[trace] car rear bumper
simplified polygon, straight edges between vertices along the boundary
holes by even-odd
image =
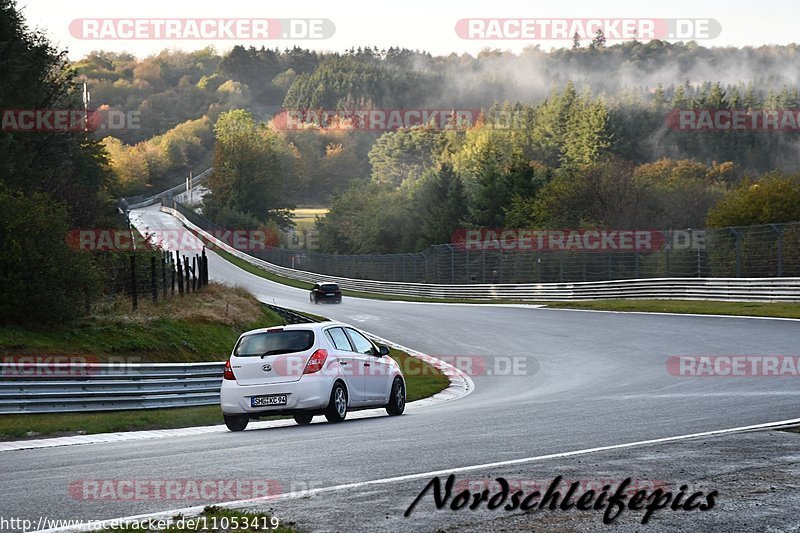
[[[303,411],[321,411],[327,407],[335,378],[331,376],[321,376],[305,376],[298,381],[283,383],[260,385],[240,385],[231,380],[223,380],[220,393],[220,401],[223,414],[255,414],[267,416]],[[251,407],[251,398],[255,396],[274,395],[287,395],[287,405]]]

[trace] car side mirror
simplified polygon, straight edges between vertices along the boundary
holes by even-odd
[[[388,347],[382,345],[378,347],[379,355],[382,356],[388,356],[390,352]]]

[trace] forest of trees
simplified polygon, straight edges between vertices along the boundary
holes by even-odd
[[[78,79],[88,82],[94,105],[138,113],[140,127],[121,131],[103,142],[111,156],[111,165],[129,195],[144,193],[174,184],[191,171],[205,170],[213,161],[214,125],[221,112],[245,108],[257,122],[267,122],[281,109],[474,108],[490,111],[495,106],[537,106],[556,93],[569,89],[602,112],[612,153],[637,165],[665,158],[694,160],[708,165],[728,161],[736,164],[738,174],[759,174],[779,169],[792,173],[800,170],[796,132],[719,134],[676,132],[667,127],[666,116],[673,109],[714,108],[751,109],[800,108],[796,73],[800,62],[796,45],[732,48],[706,48],[693,43],[627,42],[607,47],[601,42],[546,52],[534,46],[517,55],[489,49],[475,57],[468,55],[433,56],[425,52],[396,48],[354,48],[341,53],[321,53],[296,47],[284,50],[236,46],[222,56],[210,48],[190,52],[168,51],[141,59],[125,53],[95,52],[74,64]],[[360,132],[338,135],[334,130],[312,130],[283,133],[299,155],[298,175],[291,177],[291,200],[303,203],[327,203],[332,193],[343,191],[351,180],[370,177],[375,159],[367,155],[380,134]],[[551,147],[533,159],[552,166],[554,154]],[[397,168],[394,180],[405,170]]]
[[[211,47],[190,52],[171,50],[140,59],[131,54],[97,51],[72,64],[38,32],[28,29],[13,0],[0,0],[0,65],[6,75],[0,80],[0,103],[4,109],[82,108],[79,82],[88,83],[93,107],[137,114],[137,127],[110,132],[39,132],[34,135],[0,131],[3,158],[0,179],[1,316],[21,317],[16,301],[28,301],[27,316],[83,313],[103,277],[91,260],[66,248],[62,235],[73,227],[112,227],[121,223],[112,207],[114,198],[156,192],[214,165],[203,213],[225,227],[290,227],[291,209],[300,204],[330,207],[329,215],[318,221],[320,249],[334,253],[385,253],[419,251],[432,244],[449,242],[455,229],[467,227],[617,227],[678,228],[800,221],[800,139],[798,132],[683,132],[669,127],[667,117],[675,109],[800,109],[798,45],[707,48],[694,43],[630,42],[607,47],[603,39],[549,52],[533,46],[518,54],[488,49],[477,55],[436,56],[413,49],[361,47],[339,52],[237,46],[221,55]],[[297,129],[278,128],[272,118],[286,109],[385,109],[389,108],[481,109],[480,119],[468,129],[445,129],[429,124],[387,131],[329,128],[313,124]]]
[[[320,223],[322,249],[336,253],[409,251],[447,240],[449,229],[462,226],[632,224],[666,227],[704,226],[708,211],[742,181],[776,171],[791,174],[800,171],[798,132],[683,133],[667,126],[667,117],[673,109],[797,109],[800,105],[795,73],[800,63],[797,45],[707,49],[694,43],[630,42],[609,46],[597,39],[591,43],[547,52],[533,46],[518,55],[489,49],[478,55],[433,56],[425,52],[400,48],[356,47],[341,53],[322,53],[296,48],[282,50],[239,46],[220,56],[211,47],[193,52],[167,51],[139,60],[128,54],[96,52],[74,64],[79,79],[88,81],[94,104],[140,113],[142,126],[102,140],[123,193],[138,194],[171,186],[187,174],[227,160],[218,122],[232,110],[244,110],[264,152],[249,162],[230,162],[212,181],[213,194],[207,212],[223,224],[287,223],[286,210],[299,203],[332,206],[331,214]],[[268,127],[274,115],[284,109],[384,109],[388,108],[475,108],[483,110],[483,120],[466,132],[441,131],[431,126],[384,132],[313,127],[294,130]],[[253,207],[231,195],[230,180],[241,179],[250,198],[260,197],[264,207]],[[260,171],[233,178],[233,174],[263,164]],[[434,205],[447,205],[447,214],[430,212]],[[502,126],[509,115],[514,117],[514,128]]]
[[[17,133],[0,129],[0,249],[0,319],[18,321],[61,321],[83,314],[100,291],[101,274],[90,256],[70,249],[65,240],[68,229],[80,227],[110,227],[113,223],[114,176],[107,163],[102,144],[86,132],[41,131]],[[56,49],[39,33],[29,29],[11,0],[0,0],[0,72],[0,109],[81,109],[81,98],[64,53]]]

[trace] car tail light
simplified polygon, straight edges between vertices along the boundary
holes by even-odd
[[[309,359],[303,373],[306,374],[310,374],[315,373],[321,370],[326,361],[328,354],[325,349],[317,349],[312,355]]]
[[[230,359],[226,361],[223,374],[223,378],[226,380],[235,380],[235,378],[234,374],[232,370]]]

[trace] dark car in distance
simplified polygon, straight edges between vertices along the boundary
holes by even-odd
[[[310,293],[310,301],[316,304],[322,302],[341,303],[342,299],[341,291],[339,287],[336,283],[323,282],[321,283],[316,283]]]

